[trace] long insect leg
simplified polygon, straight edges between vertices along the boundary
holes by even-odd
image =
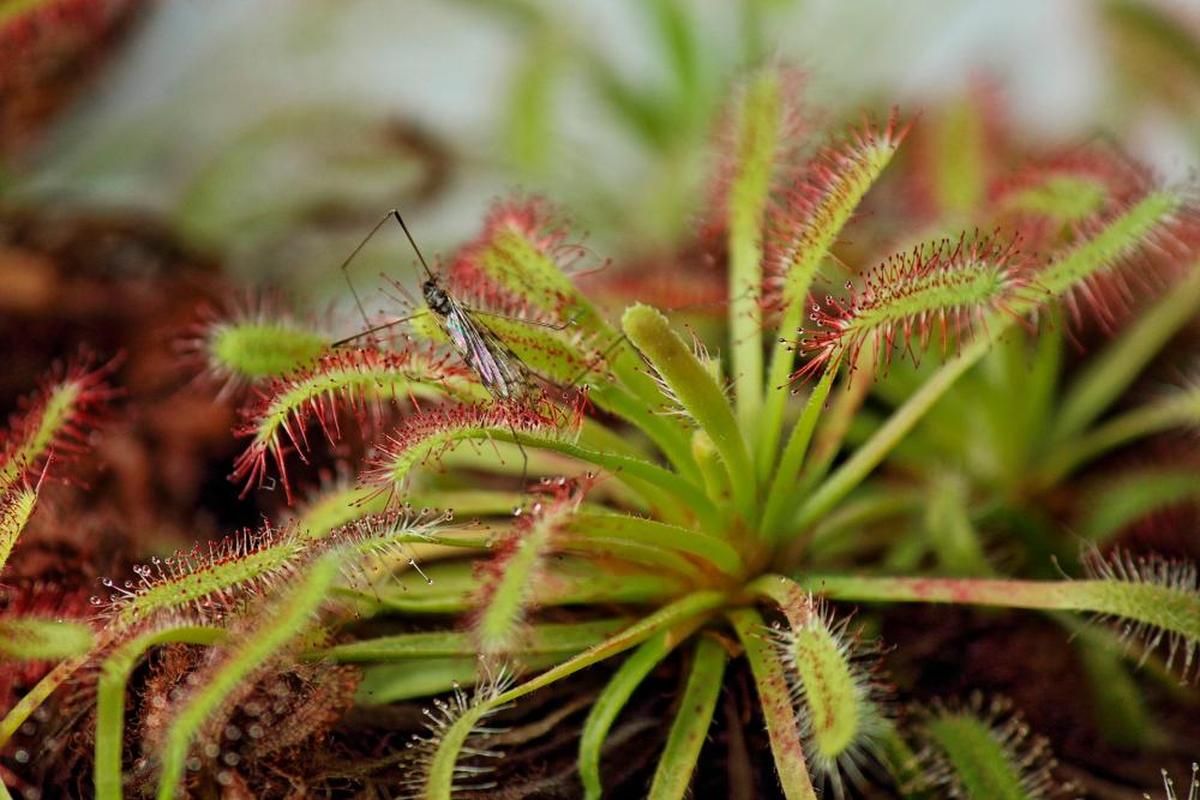
[[[601,363],[605,361],[620,344],[628,341],[628,337],[622,332],[600,353],[588,363],[584,367],[565,387],[568,391],[574,388]]]
[[[424,270],[428,278],[436,281],[436,277],[430,268],[398,210],[393,208],[385,217],[385,222],[388,216],[392,218],[399,224]],[[377,226],[382,225],[382,220]]]
[[[399,224],[424,270],[430,278],[434,276],[398,210],[394,208],[386,213],[371,229],[359,244],[352,250],[339,267],[364,323],[365,330],[361,333],[334,343],[334,347],[373,333],[405,320],[396,320],[381,326],[372,327],[361,299],[350,277],[349,266],[360,252],[378,232],[389,219],[393,219]],[[412,319],[411,315],[403,319]]]
[[[514,443],[517,446],[523,460],[523,464],[521,480],[522,489],[526,486],[528,481],[528,471],[529,461],[527,453],[523,446],[519,440],[517,432],[511,420],[509,420],[508,424]]]
[[[564,322],[560,323],[554,323],[537,320],[533,320],[518,316],[479,309],[459,302],[463,309],[473,315],[486,316],[509,320],[524,324],[545,328],[555,331],[562,331],[575,324],[581,312],[577,312]]]
[[[355,287],[349,273],[349,266],[358,254],[396,211],[392,210],[383,216],[372,228],[363,239],[349,254],[342,263],[339,268],[348,287],[363,321],[365,327],[369,329],[371,325],[360,296]],[[358,337],[353,337],[334,344],[335,346]],[[375,331],[367,330],[362,336]]]
[[[393,327],[397,325],[428,313],[424,310],[398,318],[385,323],[370,327],[360,332],[333,342],[331,346],[335,348],[385,329]]]

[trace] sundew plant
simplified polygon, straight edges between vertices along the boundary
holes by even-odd
[[[544,201],[521,197],[496,204],[477,238],[437,266],[440,284],[482,330],[479,342],[513,376],[499,392],[492,371],[432,301],[361,320],[349,341],[268,304],[211,321],[189,344],[230,395],[242,398],[244,451],[231,470],[247,491],[277,490],[295,511],[258,529],[149,561],[101,587],[93,616],[71,622],[32,613],[5,616],[3,657],[57,662],[0,722],[0,743],[24,735],[14,772],[31,757],[28,730],[50,698],[70,718],[57,735],[84,742],[95,795],[208,796],[492,796],[507,759],[577,711],[583,715],[572,774],[540,778],[548,795],[606,795],[605,745],[633,694],[668,660],[682,675],[645,793],[655,799],[687,796],[728,675],[748,668],[776,779],[756,791],[792,798],[838,797],[869,781],[910,797],[1043,798],[1065,790],[1047,749],[1005,699],[974,694],[903,708],[887,685],[885,649],[851,621],[855,606],[913,603],[1000,607],[1049,616],[1095,676],[1140,708],[1130,658],[1152,675],[1192,680],[1200,631],[1197,566],[1110,546],[1116,532],[1142,516],[1196,495],[1186,468],[1117,470],[1103,496],[1065,524],[1053,501],[1107,456],[1154,435],[1190,430],[1200,421],[1200,386],[1186,369],[1150,394],[1128,391],[1200,306],[1192,189],[1164,185],[1117,153],[1096,147],[1040,156],[996,181],[970,159],[987,155],[971,125],[928,122],[937,158],[890,166],[917,137],[897,112],[814,146],[788,75],[770,69],[747,78],[723,116],[709,210],[691,248],[708,249],[712,264],[687,270],[664,258],[661,275],[629,276],[589,254]],[[8,554],[37,503],[41,479],[107,396],[104,373],[81,368],[56,374],[12,426],[0,461],[0,555]],[[351,709],[431,697],[426,733],[371,756],[319,756],[334,724],[353,725]],[[542,720],[509,725],[541,692],[598,664],[604,687]],[[296,472],[340,460],[342,478],[311,490]],[[723,303],[663,308],[715,282]]]

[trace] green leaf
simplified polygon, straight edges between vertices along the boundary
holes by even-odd
[[[433,400],[449,397],[462,401],[488,397],[486,391],[468,372],[448,365],[446,358],[419,351],[387,352],[364,348],[340,350],[319,358],[315,364],[277,380],[263,392],[263,402],[252,408],[244,427],[252,440],[235,466],[235,477],[255,480],[264,473],[267,454],[271,455],[280,469],[290,498],[284,468],[284,451],[290,444],[302,453],[308,450],[307,427],[314,416],[320,421],[327,436],[332,439],[338,435],[337,416],[339,410],[358,409],[374,404],[424,399]]]
[[[474,723],[491,709],[514,701],[543,687],[640,644],[664,629],[706,616],[727,599],[723,592],[701,591],[687,596],[650,614],[609,639],[525,682],[487,698],[471,711],[472,719],[465,715],[448,730],[435,751],[424,788],[426,798],[442,800],[451,797],[454,768],[464,743]]]
[[[487,327],[532,371],[553,383],[571,387],[587,383],[590,397],[602,408],[628,420],[655,443],[684,475],[698,479],[680,424],[654,412],[662,398],[653,382],[640,368],[641,364],[625,340],[610,327],[572,287],[575,299],[564,308],[565,299],[551,305],[556,318],[566,316],[562,330],[487,312],[477,312],[476,320]],[[434,342],[447,342],[447,337],[432,315],[420,315],[410,323],[417,334]],[[511,292],[536,308],[541,294],[528,288],[520,281],[506,282],[484,269],[485,276],[497,280],[500,292]],[[544,289],[552,299],[560,297],[561,287]],[[581,327],[581,320],[592,320],[592,327]],[[536,275],[529,280],[537,285]]]
[[[911,602],[968,604],[1015,608],[1086,612],[1121,623],[1122,638],[1144,642],[1148,650],[1165,642],[1167,668],[1173,667],[1177,661],[1185,678],[1194,669],[1200,644],[1200,594],[1195,563],[1171,561],[1158,556],[1133,557],[1119,551],[1105,558],[1091,552],[1084,560],[1091,578],[1084,580],[1046,581],[958,578],[916,578],[806,574],[795,579],[807,589],[833,599],[862,602]]]
[[[943,214],[962,219],[972,214],[984,200],[987,184],[988,145],[982,108],[971,96],[949,105],[931,120],[931,140],[929,150],[933,155],[932,164],[934,201]]]
[[[378,457],[368,477],[373,482],[400,487],[413,469],[434,457],[443,456],[465,443],[483,441],[519,442],[522,446],[560,453],[603,468],[639,494],[646,493],[645,500],[652,505],[682,508],[684,503],[704,518],[714,519],[717,511],[701,489],[678,475],[642,458],[597,450],[575,444],[568,440],[576,433],[575,422],[566,411],[544,405],[539,412],[520,400],[432,411],[411,417],[394,432]],[[666,491],[646,492],[647,485]]]
[[[782,518],[796,503],[796,485],[816,425],[837,374],[836,363],[827,366],[819,382],[808,397],[800,418],[793,428],[771,482],[762,517],[761,531],[770,539],[778,540],[784,532],[780,526],[788,521]]]
[[[478,644],[469,633],[460,631],[434,631],[377,637],[324,648],[309,655],[315,658],[327,658],[343,663],[352,662],[439,658],[476,655],[479,651]],[[629,617],[607,619],[587,622],[530,625],[516,644],[514,652],[523,657],[563,653],[574,654],[598,643],[629,624]]]
[[[1084,174],[1050,173],[1043,181],[1016,191],[1004,199],[1002,208],[1006,211],[1050,217],[1062,223],[1077,222],[1101,211],[1109,196],[1107,187],[1098,179]]]
[[[692,585],[701,585],[713,575],[694,560],[669,548],[652,543],[644,543],[620,536],[590,535],[586,536],[572,536],[561,540],[558,546],[562,551],[586,554],[609,563],[625,562],[657,571],[661,574],[680,577]]]
[[[594,646],[566,662],[530,680],[509,689],[497,698],[497,703],[511,702],[594,664],[641,644],[662,629],[676,625],[685,625],[689,620],[705,619],[716,609],[725,603],[728,598],[724,592],[703,590],[691,593],[652,612],[604,642]]]
[[[764,215],[780,143],[783,104],[781,80],[777,71],[766,68],[748,80],[734,113],[731,176],[726,199],[729,235],[729,323],[733,373],[739,420],[748,430],[757,425],[762,401],[762,321],[761,294]]]
[[[862,664],[856,635],[849,632],[849,618],[838,620],[826,604],[786,577],[768,574],[757,579],[746,587],[747,594],[770,598],[787,618],[787,627],[772,627],[769,638],[777,649],[801,725],[808,762],[817,775],[827,778],[837,790],[841,783],[840,767],[857,753],[871,750],[886,727],[874,696],[871,677]]]
[[[94,782],[97,800],[119,800],[122,796],[122,758],[125,739],[124,730],[125,698],[129,677],[142,657],[150,648],[168,643],[213,644],[226,636],[222,628],[181,625],[146,631],[124,642],[111,652],[102,663],[97,684]]]
[[[933,549],[946,573],[955,575],[988,576],[994,572],[984,552],[980,538],[970,519],[966,482],[956,475],[947,473],[933,477],[930,483],[924,517],[924,529]]]
[[[4,747],[27,719],[54,691],[71,677],[87,661],[89,653],[71,657],[58,663],[35,684],[33,688],[26,692],[0,721],[0,747]]]
[[[1116,474],[1088,490],[1081,505],[1083,515],[1079,530],[1088,540],[1099,543],[1109,540],[1130,524],[1160,509],[1183,504],[1200,502],[1200,490],[1195,469],[1191,468],[1150,467]]]
[[[735,504],[745,520],[754,519],[754,474],[746,444],[730,407],[713,376],[671,328],[666,318],[653,307],[638,304],[627,309],[623,318],[623,327],[629,338],[659,374],[681,405],[710,437],[725,463],[733,491]]]
[[[615,538],[646,545],[675,550],[703,560],[709,568],[721,571],[731,576],[740,574],[745,567],[737,550],[725,541],[702,530],[693,530],[627,514],[585,511],[577,514],[568,527],[573,537]]]
[[[545,403],[534,405],[522,400],[500,400],[486,403],[441,407],[409,416],[389,435],[372,464],[367,480],[379,487],[391,486],[401,489],[413,471],[466,443],[494,439],[513,441],[514,434],[524,441],[541,441],[557,438],[572,439],[577,430],[577,421],[570,412]]]
[[[603,352],[592,347],[590,341],[576,329],[569,326],[559,330],[536,321],[479,311],[473,314],[474,321],[492,332],[512,353],[531,372],[555,384],[574,386],[584,383],[597,383],[598,392],[611,385],[608,374],[608,364]],[[422,314],[411,321],[412,328],[419,336],[443,344],[449,344],[449,337],[432,314]]]
[[[481,653],[484,657],[509,653],[515,649],[535,585],[545,580],[543,567],[555,541],[577,510],[578,497],[549,500],[530,516],[523,519],[497,546],[501,550],[489,566],[489,578],[481,584],[480,607],[472,625]]]
[[[1118,637],[1109,630],[1089,625],[1066,615],[1061,615],[1060,621],[1072,632],[1074,649],[1087,677],[1092,713],[1106,741],[1122,748],[1134,750],[1153,745],[1156,732],[1155,724],[1140,687],[1123,660]]]
[[[450,691],[456,687],[474,686],[487,678],[477,654],[466,656],[455,656],[405,659],[396,663],[373,664],[363,669],[363,676],[355,695],[355,703],[365,706],[382,705],[431,696]],[[535,672],[557,665],[579,651],[536,654],[521,658],[519,665],[524,671]]]
[[[77,621],[61,621],[29,616],[0,619],[0,662],[15,661],[61,660],[89,652],[94,643],[94,633],[88,625]]]
[[[532,604],[540,607],[570,605],[595,605],[612,603],[659,604],[683,593],[686,584],[678,578],[631,565],[564,555],[555,557],[545,580],[532,588]],[[403,575],[362,595],[362,599],[378,602],[388,609],[404,614],[451,614],[467,612],[474,607],[472,601],[479,582],[472,561],[456,560],[425,565],[424,570],[432,582],[429,586],[417,575]]]
[[[909,433],[912,429],[961,376],[986,353],[990,345],[989,339],[980,337],[965,345],[958,355],[940,369],[903,403],[873,435],[819,485],[802,503],[794,525],[802,530],[822,519],[832,508],[859,485],[867,476]],[[989,330],[1004,326],[997,321],[991,320]]]
[[[0,571],[5,564],[12,550],[32,515],[37,502],[37,489],[29,487],[16,486],[0,494]]]
[[[1037,745],[1024,746],[1029,730],[1016,717],[1002,718],[1008,707],[993,704],[990,710],[938,708],[921,725],[922,736],[936,749],[943,760],[946,783],[960,796],[968,798],[987,798],[991,800],[1036,800],[1044,795],[1041,789],[1050,776]]]
[[[1112,449],[1129,444],[1145,437],[1175,428],[1200,428],[1200,384],[1173,391],[1156,400],[1135,408],[1111,419],[1093,429],[1062,443],[1045,458],[1031,481],[1033,485],[1043,489],[1054,485],[1079,468]]]
[[[408,659],[400,663],[372,665],[363,670],[363,676],[355,695],[356,704],[367,706],[381,705],[435,695],[452,689],[455,685],[468,686],[474,685],[479,677],[479,659],[475,656]]]
[[[492,731],[481,723],[502,705],[497,699],[507,682],[508,673],[502,669],[498,680],[489,673],[470,697],[456,687],[452,704],[442,706],[442,719],[434,722],[431,740],[427,740],[430,749],[423,755],[420,774],[407,782],[427,800],[451,800],[457,789],[456,779],[476,775],[477,771],[470,768],[460,769],[457,763],[460,751],[479,755],[485,753],[484,743]]]
[[[70,434],[71,428],[77,421],[87,405],[93,402],[88,390],[97,381],[93,374],[73,374],[55,382],[36,396],[31,409],[18,420],[6,437],[0,450],[0,495],[8,494],[33,466],[50,456],[56,443]]]
[[[689,18],[685,5],[678,0],[653,0],[645,5],[652,18],[659,46],[667,58],[680,94],[682,107],[695,102],[705,62],[700,56],[700,49],[696,34],[696,27]]]
[[[523,170],[537,174],[547,167],[554,152],[555,133],[553,95],[558,77],[562,74],[563,58],[562,47],[552,28],[544,26],[536,33],[527,39],[523,61],[515,72],[509,90],[504,131],[506,149],[513,161]]]
[[[253,319],[249,320],[233,320],[216,324],[208,332],[206,345],[209,358],[216,372],[252,381],[270,377],[281,377],[296,370],[309,366],[328,350],[329,341],[322,333],[302,328],[286,320]]]
[[[804,750],[800,736],[800,724],[794,713],[790,690],[779,655],[763,636],[766,629],[758,612],[748,608],[729,610],[727,615],[734,626],[749,661],[766,723],[772,752],[783,793],[787,800],[816,800],[817,796],[809,777]]]
[[[693,620],[683,625],[661,630],[643,643],[622,663],[596,699],[584,723],[580,740],[578,761],[580,777],[584,787],[584,795],[587,800],[598,800],[602,794],[600,771],[601,749],[610,729],[620,712],[641,682],[680,642],[689,637],[702,621]]]
[[[340,566],[338,555],[331,552],[314,563],[304,578],[263,612],[257,625],[244,636],[235,637],[226,657],[208,677],[208,682],[198,686],[188,698],[168,730],[164,747],[157,795],[160,800],[170,800],[178,796],[190,745],[200,728],[225,700],[226,696],[310,626],[313,617],[338,575]]]
[[[935,373],[893,413],[889,419],[806,499],[799,512],[797,525],[806,527],[816,522],[860,483],[907,435],[957,380],[989,350],[991,344],[1013,325],[1016,318],[1036,310],[1055,297],[1077,290],[1098,276],[1124,265],[1130,256],[1149,246],[1173,221],[1184,199],[1174,192],[1160,190],[1150,194],[1110,221],[1097,220],[1098,230],[1088,238],[1056,256],[1036,274],[1038,288],[1045,291],[1014,296],[1004,312],[991,314],[983,323],[977,338],[962,346],[957,355]]]
[[[1200,306],[1200,264],[1193,264],[1184,279],[1171,287],[1161,300],[1135,317],[1129,326],[1097,355],[1088,361],[1065,395],[1058,410],[1052,435],[1055,441],[1061,441],[1083,430],[1120,396],[1173,335],[1184,325],[1195,317]]]
[[[1170,223],[1183,204],[1183,197],[1172,191],[1160,190],[1149,193],[1093,236],[1072,248],[1037,273],[1037,285],[1051,295],[1061,295],[1097,275],[1103,273],[1117,265],[1126,257],[1145,245],[1152,236]]]
[[[800,191],[795,191],[796,202],[783,208],[772,236],[771,258],[776,262],[772,266],[782,284],[779,301],[782,307],[778,327],[781,337],[774,346],[767,379],[766,401],[759,434],[759,475],[765,478],[773,463],[789,389],[787,385],[795,356],[786,338],[801,327],[812,283],[822,263],[866,193],[889,163],[904,136],[905,131],[896,131],[894,121],[890,121],[882,132],[869,127],[863,133],[856,133],[853,143],[830,149],[819,155],[801,179]]]
[[[649,800],[681,800],[685,797],[714,714],[716,703],[721,691],[727,656],[725,649],[716,639],[702,635],[698,638],[683,695],[679,703],[664,750],[659,759],[648,795]]]

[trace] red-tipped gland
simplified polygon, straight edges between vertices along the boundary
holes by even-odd
[[[847,282],[845,298],[826,297],[824,304],[813,304],[810,319],[814,327],[805,330],[798,346],[810,355],[809,361],[791,377],[793,381],[802,380],[843,359],[853,366],[865,345],[874,344],[878,364],[886,369],[898,344],[916,362],[934,338],[939,339],[943,352],[969,335],[972,328],[983,323],[990,314],[1004,311],[1013,303],[1027,295],[1030,283],[1026,264],[1013,241],[1004,242],[990,237],[963,238],[916,246],[911,251],[894,255],[866,274],[860,289]]]
[[[700,231],[700,240],[712,250],[724,238],[729,225],[730,195],[740,170],[738,146],[742,134],[743,106],[751,89],[748,82],[738,87],[726,104],[714,127],[713,151],[721,155],[715,166],[708,191],[708,212]],[[778,81],[779,104],[775,140],[780,144],[773,156],[774,163],[784,170],[799,160],[798,152],[803,144],[808,125],[803,109],[802,98],[806,75],[796,68],[774,68],[772,74]]]
[[[532,588],[543,580],[543,567],[547,556],[554,551],[556,541],[594,483],[594,478],[588,475],[577,479],[559,478],[544,480],[531,491],[534,495],[526,508],[519,509],[506,535],[493,544],[494,557],[477,565],[476,574],[481,584],[475,598],[477,611],[473,614],[470,624],[485,655],[500,655],[510,651],[520,637],[524,622],[531,609]]]
[[[219,387],[218,397],[222,399],[236,394],[246,386],[281,376],[312,364],[315,359],[330,349],[327,320],[309,323],[302,322],[292,314],[281,296],[275,292],[246,293],[223,309],[208,307],[201,308],[200,318],[178,342],[176,348],[185,364],[202,379]]]
[[[532,402],[520,399],[500,400],[482,404],[457,404],[434,409],[411,416],[386,437],[363,477],[364,482],[379,485],[382,491],[395,489],[414,468],[435,461],[448,450],[468,441],[476,442],[528,434],[542,436],[571,435],[578,429],[586,401],[586,392],[572,392],[568,399],[573,401],[565,406],[554,405],[544,399]]]
[[[893,109],[883,126],[868,121],[851,131],[841,143],[821,149],[805,166],[794,181],[772,202],[767,223],[763,304],[767,311],[778,311],[784,305],[788,276],[808,250],[820,255],[825,253],[858,204],[860,199],[907,136],[911,124],[900,124],[898,110]]]
[[[504,242],[506,237],[513,237],[565,273],[587,252],[582,245],[570,241],[571,231],[562,214],[541,197],[517,196],[494,204],[485,219],[482,232],[472,241],[461,248],[447,270],[449,287],[455,294],[491,311],[518,316],[538,315],[569,307],[571,301],[566,297],[533,299],[532,295],[540,293],[556,294],[551,287],[526,285],[527,271],[519,264],[499,264],[490,268],[482,262],[486,259],[505,260],[516,259]],[[498,278],[499,271],[512,284]]]
[[[419,401],[453,397],[468,397],[478,382],[470,371],[434,351],[415,348],[396,352],[364,348],[332,352],[318,359],[314,365],[272,382],[259,396],[258,401],[247,410],[239,433],[254,439],[235,463],[231,479],[245,484],[245,491],[262,484],[268,473],[268,454],[274,460],[289,503],[293,497],[286,467],[286,455],[292,450],[305,460],[310,449],[307,431],[314,419],[330,444],[341,439],[341,421],[346,412],[362,429],[382,418],[386,405],[404,403],[419,407]]]
[[[94,359],[87,354],[55,368],[40,381],[39,388],[21,401],[19,411],[10,418],[8,429],[0,434],[0,491],[21,481],[36,483],[46,476],[51,456],[58,465],[87,449],[89,436],[99,421],[102,409],[121,393],[109,385],[108,380],[119,366],[122,358],[117,357],[98,367],[93,366]]]

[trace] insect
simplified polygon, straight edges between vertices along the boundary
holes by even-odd
[[[430,268],[398,210],[392,209],[374,227],[341,265],[341,270],[367,327],[364,331],[334,342],[336,347],[394,326],[426,313],[432,313],[449,340],[452,347],[474,373],[492,397],[499,400],[526,398],[533,396],[537,385],[534,374],[488,326],[476,319],[476,315],[505,316],[470,308],[458,300],[443,284],[440,277]],[[378,325],[370,326],[363,304],[349,277],[348,268],[356,255],[389,219],[394,219],[404,233],[426,275],[420,289],[427,311],[421,311]],[[514,429],[511,434],[524,462],[522,481],[527,477],[528,457]],[[567,326],[522,319],[522,323],[562,330]]]
[[[393,209],[373,228],[342,264],[341,269],[365,322],[367,318],[361,301],[350,280],[347,268],[359,251],[389,219],[394,219],[402,229],[426,275],[420,289],[428,312],[422,311],[367,328],[363,331],[332,343],[336,347],[412,319],[425,313],[432,313],[457,353],[477,376],[491,395],[498,399],[507,399],[529,394],[534,384],[530,371],[512,351],[484,324],[476,319],[476,315],[493,314],[467,307],[445,288],[440,277],[431,269],[398,211]],[[566,327],[528,320],[520,320],[527,324],[556,328]]]

